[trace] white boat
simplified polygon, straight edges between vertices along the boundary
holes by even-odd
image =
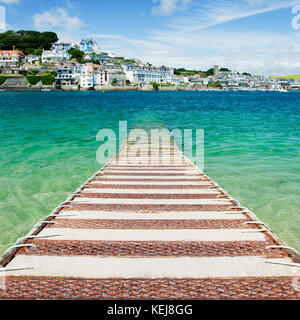
[[[43,91],[48,92],[52,90],[50,89],[41,89],[41,91]]]

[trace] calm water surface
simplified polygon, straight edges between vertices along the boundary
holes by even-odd
[[[205,172],[222,186],[245,206],[249,207],[281,237],[291,245],[300,250],[300,94],[295,93],[177,92],[0,92],[0,254],[19,237],[24,235],[40,220],[75,190],[100,167],[96,160],[96,152],[100,144],[96,140],[96,133],[103,128],[118,129],[118,120],[127,120],[130,128],[137,126],[144,128],[155,126],[165,126],[170,129],[201,128],[205,130]]]

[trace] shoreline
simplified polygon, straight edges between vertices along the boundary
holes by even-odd
[[[18,75],[8,76],[6,81],[0,85],[0,92],[7,91],[77,91],[97,91],[101,92],[114,91],[142,91],[149,92],[160,91],[165,92],[182,91],[205,92],[209,91],[212,92],[226,92],[230,91],[241,92],[279,92],[283,93],[292,92],[300,92],[300,89],[282,89],[278,90],[263,88],[233,87],[222,87],[224,88],[202,86],[200,85],[184,85],[177,86],[175,85],[171,86],[161,85],[155,87],[151,84],[147,84],[124,86],[105,85],[101,86],[96,86],[92,88],[86,89],[79,88],[78,85],[71,85],[60,87],[54,84],[48,85],[43,85],[41,81],[34,85],[28,83],[25,77]]]
[[[112,88],[105,88],[93,90],[87,90],[79,89],[81,90],[67,89],[61,89],[45,87],[46,88],[18,87],[0,87],[0,92],[26,91],[31,92],[37,92],[45,90],[45,92],[49,90],[49,91],[54,92],[105,92],[116,91],[148,92],[180,92],[184,91],[195,92],[267,92],[290,93],[295,93],[300,92],[300,90],[289,90],[285,91],[273,90],[262,90],[264,89],[257,90],[253,90],[237,89],[233,90],[227,89],[203,89],[183,88],[177,89],[179,88],[170,89],[172,88],[160,89],[156,90],[156,89],[131,88],[118,87]]]

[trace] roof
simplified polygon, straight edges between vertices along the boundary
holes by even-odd
[[[0,50],[0,55],[9,55],[11,57],[15,54],[19,55],[20,56],[25,56],[23,52],[19,50]]]

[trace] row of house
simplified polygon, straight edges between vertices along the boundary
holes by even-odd
[[[89,64],[79,65],[75,65],[68,67],[62,67],[58,69],[56,79],[56,85],[61,87],[70,86],[80,86],[80,88],[85,89],[93,88],[114,83],[114,78],[117,84],[124,85],[126,81],[125,74],[117,70],[106,70],[102,69],[97,65],[91,63]]]
[[[174,75],[173,69],[166,67],[154,67],[149,65],[145,65],[140,62],[136,64],[131,63],[117,64],[113,62],[109,58],[101,60],[100,64],[94,65],[90,64],[82,65],[74,65],[67,61],[71,58],[67,52],[72,46],[67,43],[59,43],[53,45],[51,50],[43,52],[42,62],[51,62],[62,66],[58,67],[57,85],[73,85],[77,83],[83,88],[88,88],[113,83],[123,85],[127,82],[139,84],[148,84],[154,82],[161,84],[170,83],[175,85],[183,81]],[[23,61],[30,65],[35,61],[40,59],[36,56],[25,56],[22,51],[14,50],[0,51],[0,52],[0,66],[7,68],[16,68],[19,62]],[[90,46],[89,51],[93,50]]]
[[[199,75],[188,77],[183,78],[185,83],[187,84],[199,86],[204,86],[204,87],[215,84],[217,82],[223,89],[230,90],[269,90],[273,91],[290,90],[300,90],[300,82],[296,80],[292,80],[276,78],[268,77],[259,75],[241,74],[236,71],[220,71],[216,67],[214,75],[204,78]]]
[[[298,81],[294,80],[283,79],[267,77],[258,75],[242,74],[235,72],[228,71],[226,72],[220,72],[217,78],[220,84],[224,87],[232,90],[241,88],[248,89],[257,89],[278,91],[283,90],[295,88],[300,88],[300,85]]]
[[[42,62],[45,63],[52,63],[68,61],[70,59],[70,55],[68,54],[68,50],[74,47],[79,49],[85,53],[86,54],[100,54],[101,52],[98,43],[91,38],[87,39],[83,39],[77,46],[77,44],[65,43],[59,43],[53,44],[50,50],[44,50],[42,54]]]
[[[57,71],[56,84],[61,87],[68,86],[79,86],[84,89],[87,89],[105,85],[122,85],[129,84],[142,86],[146,84],[156,83],[160,85],[182,85],[196,87],[216,86],[231,90],[285,90],[289,89],[294,90],[300,90],[300,82],[295,80],[277,79],[268,78],[263,76],[253,76],[249,74],[229,71],[220,71],[219,67],[215,66],[213,75],[204,78],[200,73],[193,76],[179,76],[174,74],[174,69],[165,66],[155,67],[149,64],[145,64],[136,59],[126,59],[121,57],[117,58],[112,54],[101,52],[99,45],[92,39],[84,39],[78,45],[64,42],[56,43],[52,45],[51,50],[43,50],[42,57],[36,56],[25,56],[22,51],[16,50],[0,50],[0,67],[17,70],[20,64],[24,62],[20,70],[25,71],[33,67],[44,69],[50,68],[53,71]],[[92,63],[80,64],[76,65],[71,61],[68,52],[72,47],[76,47],[85,53],[85,60],[92,61]],[[40,61],[45,64],[40,67]]]
[[[127,80],[131,83],[144,84],[148,84],[154,82],[161,84],[171,83],[172,84],[179,84],[182,80],[175,76],[172,68],[162,67],[157,68],[149,65],[145,65],[138,61],[138,64],[135,59],[128,60],[129,63],[118,63],[112,62],[112,58],[116,58],[113,54],[101,52],[99,45],[92,39],[83,39],[79,45],[73,45],[69,43],[62,43],[54,44],[50,50],[42,52],[42,62],[44,63],[48,62],[53,63],[62,62],[62,63],[66,62],[70,59],[70,55],[67,53],[70,48],[76,47],[85,53],[85,60],[91,60],[100,64],[99,70],[94,70],[94,80],[91,81],[93,75],[85,76],[83,66],[82,69],[81,76],[73,72],[74,68],[71,67],[67,73],[72,74],[73,82],[81,77],[81,87],[86,87],[91,85],[96,86],[100,83],[111,83],[112,79],[121,84]],[[60,71],[61,77],[58,76],[58,83],[63,79],[68,79],[63,67]],[[69,81],[65,81],[62,83],[71,82]]]
[[[174,69],[163,66],[158,68],[157,67],[141,65],[137,65],[125,64],[123,68],[127,79],[132,83],[145,83],[147,84],[155,82],[159,84],[168,84],[166,83],[174,84],[178,84],[183,81],[174,75]]]
[[[178,84],[182,82],[182,80],[174,75],[173,69],[165,67],[159,67],[159,68],[147,66],[140,66],[127,64],[118,66],[112,63],[108,63],[100,65],[90,63],[82,65],[75,65],[67,67],[62,67],[58,69],[58,73],[56,79],[57,86],[67,86],[80,85],[81,88],[86,89],[99,86],[115,84],[116,85],[125,85],[126,83],[135,84],[149,84],[155,82],[159,84]]]

